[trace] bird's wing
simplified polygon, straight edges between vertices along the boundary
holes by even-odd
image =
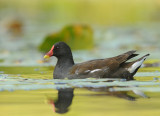
[[[102,59],[93,60],[77,64],[74,65],[70,70],[70,74],[84,75],[87,74],[92,73],[96,73],[94,72],[99,73],[97,72],[101,73],[107,70],[108,71],[112,73],[113,72],[117,70],[121,64],[125,62],[133,57],[137,56],[139,54],[133,54],[137,51],[132,51],[134,50],[127,52],[118,56],[110,58]]]
[[[120,55],[119,55],[115,57],[112,58],[116,59],[119,63],[120,64],[121,64],[134,57],[140,54],[133,54],[137,51],[136,50],[132,50],[130,51],[129,51]]]
[[[116,69],[119,65],[119,64],[116,60],[112,59],[102,59],[100,60],[95,60],[89,61],[74,65],[71,69],[70,72],[71,74],[75,74],[79,75],[83,74],[84,75],[89,73],[102,72],[106,70],[111,69],[109,70]]]

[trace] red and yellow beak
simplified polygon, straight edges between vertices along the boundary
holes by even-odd
[[[47,59],[51,57],[48,55],[46,55],[42,58]]]
[[[44,57],[44,59],[50,58],[53,54],[54,44],[51,49]]]

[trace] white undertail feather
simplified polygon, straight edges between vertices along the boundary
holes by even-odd
[[[130,67],[128,69],[129,72],[132,73],[139,67],[141,66],[144,61],[147,57],[148,56],[146,56],[141,59],[141,60],[136,62]]]

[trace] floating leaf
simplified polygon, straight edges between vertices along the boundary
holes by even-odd
[[[62,41],[66,42],[71,48],[72,49],[76,50],[77,49],[91,49],[93,46],[93,32],[91,28],[92,27],[90,27],[86,25],[71,25],[64,27],[60,32],[51,34],[47,36],[44,40],[44,41],[39,47],[40,51],[47,52],[51,47],[51,46],[57,42]]]

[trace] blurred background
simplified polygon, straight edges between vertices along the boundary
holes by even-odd
[[[45,63],[42,59],[44,54],[49,51],[51,46],[56,42],[60,41],[64,41],[68,43],[72,48],[74,57],[76,62],[80,62],[91,59],[96,58],[102,58],[109,57],[134,49],[138,50],[138,54],[139,53],[143,55],[147,53],[151,53],[150,59],[159,59],[160,41],[160,0],[91,0],[22,0],[0,0],[0,66],[13,66],[17,65],[24,66],[34,66],[36,65],[40,66],[51,65],[55,64],[56,60],[55,58]]]

